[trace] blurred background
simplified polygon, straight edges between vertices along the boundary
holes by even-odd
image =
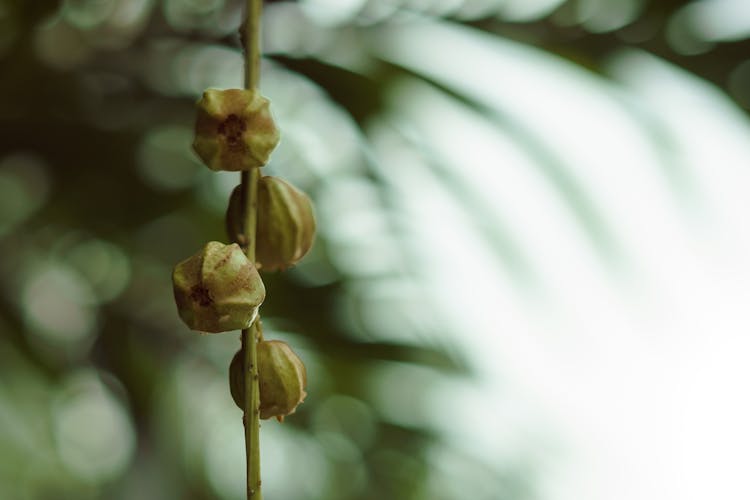
[[[309,398],[284,424],[262,423],[263,485],[267,499],[557,500],[746,499],[750,432],[748,315],[750,179],[750,1],[738,0],[302,0],[265,5],[262,85],[282,131],[282,142],[264,172],[286,178],[313,196],[320,226],[316,246],[299,267],[264,277],[269,294],[263,308],[266,337],[289,341],[308,365]],[[244,499],[244,450],[241,415],[228,394],[227,366],[240,341],[236,334],[198,336],[181,325],[172,300],[171,268],[211,239],[225,241],[223,213],[238,174],[211,173],[190,151],[195,101],[204,88],[242,86],[242,61],[237,34],[243,7],[239,0],[0,0],[0,499]]]

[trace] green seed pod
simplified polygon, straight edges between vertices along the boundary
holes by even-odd
[[[293,413],[297,406],[305,399],[306,370],[300,358],[293,352],[288,344],[282,341],[271,340],[257,342],[257,354],[259,378],[260,417],[265,420],[275,416],[281,422],[285,416]],[[234,401],[240,409],[244,409],[245,381],[243,366],[242,351],[238,351],[232,359],[229,372],[230,390]]]
[[[262,176],[258,186],[258,213],[256,251],[256,260],[262,269],[272,271],[279,269],[285,269],[301,260],[307,253],[313,244],[316,227],[311,200],[307,195],[278,177]]]
[[[260,95],[257,90],[231,89],[225,90],[207,89],[197,104],[197,115],[193,148],[202,160],[211,170],[240,171],[260,167],[266,164],[271,153],[278,143],[280,136],[269,110],[269,101]]]
[[[200,252],[176,265],[172,276],[175,299],[180,317],[188,327],[194,330],[213,333],[235,330],[249,327],[255,319],[259,308],[265,297],[265,288],[257,271],[237,244],[225,245],[218,242],[208,242]]]
[[[225,219],[227,235],[231,241],[243,245],[248,242],[244,236],[242,200],[241,184],[235,187],[230,196]]]
[[[235,403],[240,409],[244,410],[243,404],[244,400],[244,382],[243,359],[242,350],[238,350],[233,357],[230,364],[229,373],[230,393]]]
[[[307,380],[305,367],[301,360],[286,342],[274,340],[259,342],[257,346],[258,352],[258,359],[260,394],[260,418],[265,419],[275,417],[281,422],[285,416],[293,413],[306,396],[305,388]]]

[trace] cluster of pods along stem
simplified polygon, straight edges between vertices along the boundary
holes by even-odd
[[[229,244],[210,241],[197,253],[176,265],[173,274],[173,288],[179,316],[189,328],[200,332],[213,333],[242,330],[241,347],[230,363],[229,378],[232,397],[244,414],[247,467],[247,500],[262,500],[260,484],[259,420],[275,417],[280,421],[295,410],[305,397],[306,371],[302,362],[286,342],[263,339],[259,310],[267,292],[258,271],[284,270],[301,260],[312,246],[316,227],[311,201],[304,193],[282,179],[259,174],[279,141],[280,135],[269,109],[269,101],[258,92],[261,0],[247,0],[247,17],[241,31],[245,52],[246,69],[244,89],[207,89],[198,103],[193,149],[208,168],[215,171],[241,171],[241,181],[230,197],[226,220]]]

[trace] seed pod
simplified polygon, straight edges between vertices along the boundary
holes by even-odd
[[[239,350],[233,357],[230,364],[229,375],[230,393],[235,403],[240,409],[244,410],[244,379],[245,381],[243,366],[243,351]]]
[[[303,363],[286,342],[274,340],[257,342],[257,355],[259,378],[260,417],[265,420],[275,416],[281,422],[286,415],[293,413],[306,396],[305,388],[306,384],[306,370]],[[244,409],[245,385],[245,379],[243,368],[242,351],[238,351],[232,359],[229,372],[230,390],[234,401],[240,409]]]
[[[200,252],[176,265],[172,276],[175,299],[180,317],[188,327],[194,330],[213,333],[248,328],[257,316],[258,309],[265,297],[265,288],[257,271],[237,244],[225,245],[218,242],[208,242]]]
[[[306,369],[300,358],[295,354],[286,342],[274,340],[259,342],[257,346],[258,352],[258,365],[260,381],[260,417],[264,419],[275,417],[281,422],[285,416],[293,413],[306,396]]]
[[[227,236],[231,241],[243,245],[248,242],[244,236],[242,197],[241,185],[237,185],[233,190],[230,196],[225,219]]]
[[[231,89],[225,90],[207,89],[197,104],[197,115],[193,148],[205,164],[212,170],[238,171],[261,167],[267,163],[271,153],[278,143],[280,135],[269,111],[269,101],[260,95],[257,90]]]
[[[258,191],[258,214],[256,248],[256,260],[262,269],[271,271],[279,269],[285,269],[301,260],[311,248],[314,240],[316,225],[311,201],[307,195],[278,177],[262,176],[259,182]]]

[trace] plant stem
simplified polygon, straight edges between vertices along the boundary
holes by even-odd
[[[247,500],[262,500],[260,472],[259,421],[259,395],[257,361],[257,329],[258,321],[256,320],[251,327],[242,331],[242,345],[245,379],[245,405],[243,418],[245,434],[247,476]]]
[[[263,0],[246,0],[246,21],[243,27],[244,31],[243,35],[245,55],[245,86],[249,89],[256,88],[258,84],[260,72],[260,21],[262,13]]]
[[[247,500],[262,500],[260,472],[259,419],[259,387],[257,361],[257,342],[259,318],[249,327],[241,332],[245,380],[244,417],[247,476]],[[257,87],[260,70],[260,20],[262,9],[262,0],[246,0],[246,19],[243,36],[245,57],[245,85],[249,90]],[[241,172],[241,182],[244,204],[244,235],[248,241],[244,251],[251,262],[255,263],[255,239],[257,219],[257,200],[259,168]]]

